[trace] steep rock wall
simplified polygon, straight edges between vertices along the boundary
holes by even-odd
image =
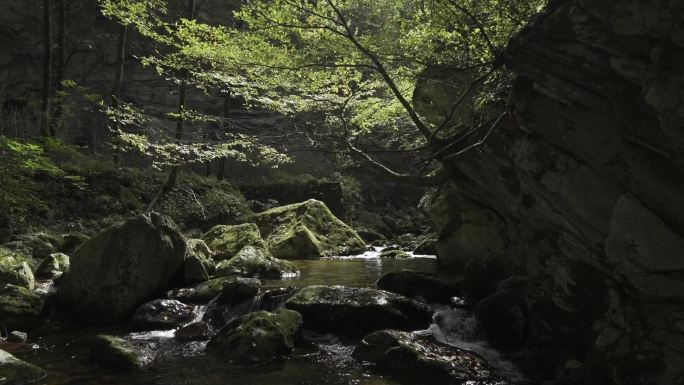
[[[506,51],[506,65],[518,75],[512,90],[515,120],[504,122],[483,147],[460,158],[456,163],[462,175],[432,196],[432,211],[440,238],[439,248],[441,261],[465,268],[466,280],[482,271],[497,270],[499,279],[514,275],[525,283],[521,338],[513,350],[521,353],[520,360],[538,380],[560,376],[575,383],[658,384],[683,384],[684,376],[684,3],[679,1],[554,0],[543,15],[514,39]],[[473,300],[477,301],[497,290],[493,285]],[[499,285],[498,292],[510,290],[510,279]]]

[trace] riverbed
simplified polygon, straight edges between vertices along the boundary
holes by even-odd
[[[125,327],[85,328],[69,326],[56,329],[46,326],[41,337],[31,339],[31,344],[23,347],[15,346],[12,353],[45,369],[48,373],[47,378],[37,384],[47,385],[192,385],[315,385],[321,384],[334,385],[423,385],[418,374],[414,379],[394,378],[391,373],[383,373],[369,365],[355,361],[350,355],[357,341],[330,335],[323,335],[305,332],[305,341],[290,357],[281,362],[258,367],[227,364],[204,352],[205,342],[179,342],[173,339],[173,331],[128,332]],[[279,280],[262,280],[265,289],[289,286],[301,287],[316,284],[361,287],[374,287],[377,279],[386,272],[408,269],[440,275],[444,273],[434,256],[422,255],[404,259],[379,259],[377,249],[360,255],[296,261],[301,271],[300,275]],[[466,385],[518,385],[526,382],[513,366],[478,338],[474,319],[468,311],[441,306],[436,308],[435,322],[427,330],[419,332],[435,335],[438,339],[458,347],[475,351],[496,367],[501,380],[494,382],[470,382]],[[113,373],[91,361],[88,342],[90,337],[101,333],[122,335],[143,345],[150,363],[144,370],[123,374]]]

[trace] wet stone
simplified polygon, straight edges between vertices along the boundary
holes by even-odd
[[[174,338],[180,341],[200,341],[209,339],[210,335],[210,331],[209,327],[207,323],[203,321],[198,321],[186,325],[176,330],[174,334]]]
[[[195,316],[195,306],[185,304],[176,300],[159,299],[144,304],[139,307],[134,314],[132,321],[138,327],[144,329],[172,329],[193,320]]]
[[[381,368],[405,379],[411,379],[414,383],[436,384],[460,384],[475,383],[479,384],[483,381],[494,380],[492,370],[487,362],[481,357],[475,353],[436,341],[432,335],[421,335],[395,330],[381,330],[365,336],[352,354],[357,360],[372,362]]]

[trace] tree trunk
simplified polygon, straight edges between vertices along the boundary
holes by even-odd
[[[50,135],[54,138],[56,135],[59,128],[60,131],[63,126],[63,114],[64,112],[63,101],[61,93],[63,90],[63,82],[65,78],[66,42],[66,24],[65,16],[66,0],[58,0],[58,33],[57,42],[58,46],[57,61],[57,71],[55,80],[58,94],[61,94],[54,107],[54,115],[50,127]]]
[[[52,12],[51,7],[52,5],[51,0],[43,0],[43,21],[44,43],[43,70],[42,108],[43,119],[41,129],[41,134],[46,137],[50,136],[50,120],[51,79],[52,65],[52,27],[51,22]]]
[[[187,69],[183,69],[180,74],[181,82],[178,101],[178,110],[179,116],[176,128],[175,138],[177,143],[180,143],[182,139],[184,131],[185,120],[183,117],[185,106],[187,87],[189,79],[189,72]],[[150,203],[147,208],[148,212],[152,210],[160,199],[170,191],[172,190],[176,183],[179,170],[179,166],[177,165],[172,166],[168,175],[165,181],[162,185],[159,192]],[[189,0],[188,5],[188,19],[192,20],[194,18],[195,4],[195,0]]]
[[[231,94],[229,90],[228,93],[224,96],[223,113],[222,129],[225,130],[228,126],[227,120],[230,114],[230,100]],[[223,180],[224,178],[226,159],[225,157],[221,157],[218,164],[217,171],[217,180]]]

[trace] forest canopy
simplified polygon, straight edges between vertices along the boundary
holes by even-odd
[[[324,1],[266,0],[245,2],[235,11],[233,24],[208,24],[194,17],[195,1],[189,1],[186,17],[174,20],[168,18],[162,1],[102,0],[105,14],[135,28],[164,48],[142,59],[146,65],[153,66],[161,76],[172,76],[179,83],[241,96],[248,105],[271,109],[302,121],[300,135],[306,135],[312,144],[345,152],[393,176],[408,176],[393,171],[372,159],[365,148],[425,151],[431,158],[421,169],[428,172],[444,159],[464,148],[453,144],[476,131],[486,131],[506,109],[499,104],[505,99],[508,80],[501,56],[508,40],[542,8],[544,2],[539,0],[522,2],[510,0],[479,1],[436,0]],[[450,93],[446,100],[418,100],[419,88],[432,83]],[[181,121],[211,119],[197,112],[180,108],[171,118]],[[122,132],[129,144],[144,142],[144,138]],[[378,146],[378,137],[390,138]],[[231,136],[232,142],[246,138]],[[257,149],[271,153],[271,147]],[[216,147],[217,151],[225,150],[225,145]]]

